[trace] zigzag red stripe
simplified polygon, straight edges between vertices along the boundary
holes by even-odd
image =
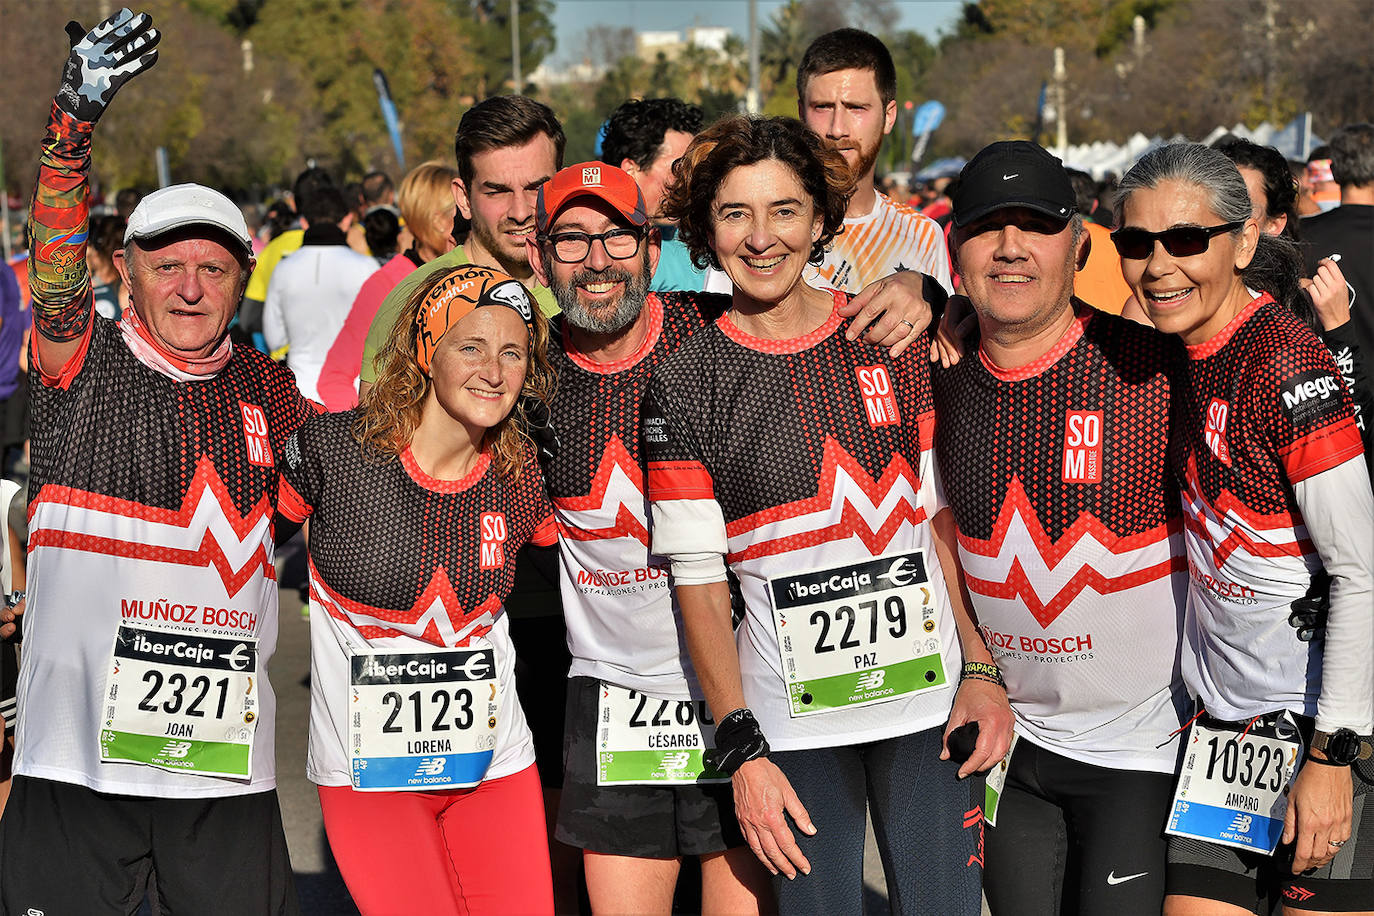
[[[1216,568],[1220,569],[1234,552],[1241,548],[1254,557],[1300,557],[1316,550],[1310,540],[1296,536],[1297,520],[1286,511],[1269,514],[1255,512],[1245,505],[1228,489],[1221,488],[1214,506],[1204,495],[1198,472],[1195,453],[1190,453],[1185,472],[1186,489],[1184,502],[1187,528],[1204,541],[1213,544],[1213,558]],[[1229,533],[1218,545],[1195,509],[1194,503],[1203,505],[1220,525],[1226,525],[1227,515],[1232,515],[1256,531],[1275,532],[1289,532],[1288,539],[1269,541],[1255,540],[1242,528],[1232,522]]]
[[[914,527],[927,521],[924,508],[915,508],[906,500],[900,501],[899,507],[890,514],[878,531],[874,531],[847,499],[839,522],[828,527],[753,544],[743,551],[727,554],[727,561],[731,563],[784,553],[854,536],[858,536],[873,556],[883,553],[904,522],[910,522]]]
[[[555,504],[561,508],[571,511],[593,511],[603,507],[613,471],[618,466],[635,486],[638,493],[642,498],[645,488],[643,474],[639,464],[629,453],[619,436],[613,434],[608,441],[590,486],[588,495],[581,497],[568,497],[556,499]]]
[[[220,576],[230,597],[236,596],[241,589],[259,574],[271,581],[276,581],[276,570],[261,546],[256,548],[250,561],[240,570],[235,571],[227,557],[211,533],[207,531],[198,550],[190,550],[143,544],[105,537],[58,530],[46,529],[32,535],[29,545],[30,550],[42,547],[76,550],[89,553],[199,568],[214,567]]]
[[[312,601],[318,599],[332,616],[354,628],[366,638],[415,637],[400,630],[372,624],[359,625],[349,618],[348,613],[404,624],[415,624],[427,613],[437,599],[442,606],[455,633],[461,632],[468,623],[489,612],[494,621],[502,610],[501,600],[492,594],[471,612],[465,612],[444,566],[437,567],[425,589],[408,610],[399,610],[376,607],[344,597],[327,587],[311,559],[309,563]],[[419,639],[440,647],[447,646],[432,621]],[[466,645],[473,636],[484,636],[491,627],[482,627],[476,629],[456,646]]]
[[[1104,595],[1126,590],[1179,573],[1188,571],[1186,557],[1176,556],[1154,565],[1122,576],[1109,578],[1090,566],[1082,566],[1048,603],[1042,602],[1017,558],[1013,559],[1006,582],[998,583],[972,576],[965,568],[965,577],[971,593],[994,598],[1021,601],[1043,628],[1047,628],[1085,589],[1090,587],[1099,594]]]
[[[1142,548],[1158,542],[1181,529],[1181,520],[1173,519],[1146,531],[1128,535],[1117,535],[1090,513],[1082,513],[1057,541],[1052,541],[1041,524],[1019,478],[1013,476],[990,538],[985,540],[959,536],[960,546],[968,552],[996,558],[1002,554],[1013,516],[1020,516],[1038,552],[1048,568],[1054,569],[1085,535],[1090,535],[1110,551],[1118,554]]]
[[[560,520],[558,524],[559,533],[568,540],[581,541],[610,540],[626,537],[634,538],[645,546],[649,547],[649,534],[646,527],[622,504],[617,512],[616,525],[600,528],[583,528],[567,524]],[[561,501],[554,500],[562,508]]]
[[[921,482],[903,455],[895,453],[880,480],[876,481],[839,444],[833,437],[826,436],[823,446],[822,464],[819,475],[820,488],[816,496],[767,509],[741,518],[727,524],[727,537],[736,538],[769,524],[828,510],[833,506],[839,468],[843,468],[854,483],[878,506],[900,480],[906,480],[914,492],[919,492]],[[913,511],[911,517],[914,522],[917,514]],[[922,509],[920,521],[925,519]]]

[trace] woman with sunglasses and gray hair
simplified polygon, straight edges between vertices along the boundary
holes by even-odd
[[[1374,506],[1349,396],[1331,356],[1304,324],[1285,306],[1299,286],[1300,264],[1290,243],[1259,230],[1243,178],[1226,155],[1197,144],[1173,144],[1151,151],[1126,174],[1118,191],[1114,240],[1127,281],[1155,327],[1182,338],[1188,357],[1177,404],[1170,459],[1182,484],[1191,582],[1182,658],[1183,676],[1199,707],[1187,740],[1171,818],[1166,914],[1267,912],[1281,900],[1289,912],[1366,912],[1374,900],[1374,760],[1369,735],[1374,729],[1374,596],[1371,592]],[[1329,613],[1305,613],[1303,597],[1323,588],[1330,578]]]

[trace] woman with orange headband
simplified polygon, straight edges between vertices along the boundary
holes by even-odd
[[[415,292],[380,356],[380,378],[356,410],[314,417],[286,443],[279,511],[296,521],[310,520],[312,692],[308,777],[317,784],[330,845],[355,902],[363,913],[552,913],[553,903],[543,807],[531,736],[514,691],[514,652],[502,603],[512,586],[516,553],[526,543],[553,545],[555,528],[523,412],[552,395],[545,320],[517,280],[487,268],[463,266],[437,273]]]

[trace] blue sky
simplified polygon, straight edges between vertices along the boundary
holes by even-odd
[[[748,29],[748,0],[568,0],[556,0],[554,19],[559,47],[554,57],[561,61],[578,54],[586,30],[599,24],[615,27],[630,27],[639,31],[684,29],[694,26],[728,26],[743,36]],[[932,38],[942,29],[950,30],[963,4],[957,0],[900,0],[894,4],[901,15],[897,27],[919,31]],[[759,21],[762,26],[783,0],[759,0]]]

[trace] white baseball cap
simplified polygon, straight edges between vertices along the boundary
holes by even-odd
[[[134,239],[146,239],[183,227],[198,225],[212,226],[225,232],[241,243],[248,254],[252,254],[252,239],[242,213],[236,205],[220,192],[194,183],[186,183],[162,188],[145,196],[130,215],[124,235],[125,245]]]

